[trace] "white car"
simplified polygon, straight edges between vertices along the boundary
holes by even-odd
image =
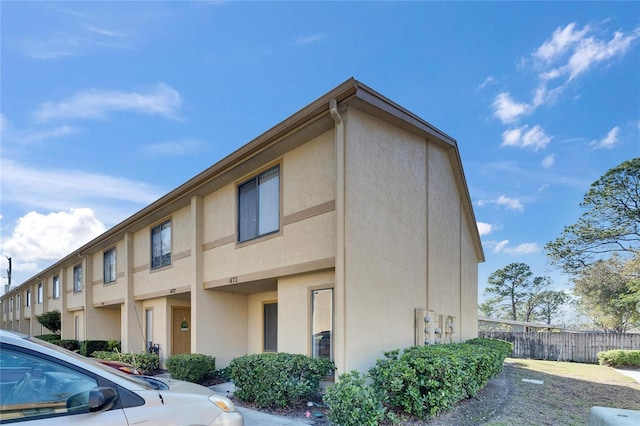
[[[129,375],[67,350],[37,339],[0,329],[0,424],[23,423],[30,425],[139,425],[218,425],[243,426],[243,418],[229,399],[215,394],[207,388],[196,384],[176,380]]]

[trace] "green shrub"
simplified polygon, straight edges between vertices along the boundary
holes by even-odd
[[[64,339],[60,340],[52,341],[50,342],[54,344],[62,347],[71,351],[78,351],[80,348],[80,344],[81,343],[76,340],[72,339]]]
[[[612,350],[600,352],[597,355],[600,365],[604,365],[612,367],[640,367],[640,350]]]
[[[108,350],[108,342],[104,340],[86,340],[81,343],[80,349],[80,354],[84,356],[91,356],[92,353],[96,351],[103,351]]]
[[[169,356],[166,360],[166,366],[168,371],[174,379],[198,383],[202,382],[205,377],[212,375],[215,371],[215,358],[209,355],[187,353]]]
[[[45,334],[43,335],[37,335],[32,337],[34,337],[47,342],[52,342],[60,340],[60,336],[56,334]]]
[[[473,396],[501,371],[504,359],[511,351],[509,342],[489,341],[485,339],[474,339],[471,343],[436,345],[430,346],[416,346],[405,349],[402,353],[398,350],[387,352],[384,359],[379,359],[369,373],[377,390],[385,394],[389,404],[393,409],[406,412],[424,419],[434,417],[460,400]]]
[[[109,340],[107,346],[107,351],[118,352],[122,351],[121,350],[121,342],[117,340]]]
[[[346,426],[355,425],[362,425],[377,426],[385,417],[386,409],[383,404],[383,396],[372,387],[366,384],[366,376],[356,371],[351,372],[340,375],[337,383],[327,389],[326,394],[322,400],[330,407],[326,415],[333,424]]]
[[[243,400],[254,403],[258,407],[286,407],[295,405],[318,392],[320,381],[335,368],[333,363],[329,360],[284,353],[248,355],[233,359],[229,367],[232,379],[237,389],[234,395]]]
[[[138,368],[143,374],[150,374],[159,368],[159,359],[158,355],[145,352],[136,354],[132,353],[125,353],[105,351],[96,351],[92,353],[92,357],[100,359],[119,361],[131,364]]]

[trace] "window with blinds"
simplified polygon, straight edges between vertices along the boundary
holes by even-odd
[[[238,187],[238,241],[243,242],[279,231],[280,209],[280,183],[279,166],[276,166],[253,178],[245,182]]]

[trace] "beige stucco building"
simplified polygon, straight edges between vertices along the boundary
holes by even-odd
[[[333,358],[340,373],[354,369],[365,371],[387,350],[438,341],[463,341],[477,336],[477,264],[485,260],[455,140],[358,81],[350,79],[179,187],[2,296],[2,327],[36,335],[44,332],[34,316],[57,308],[62,314],[62,337],[77,339],[119,339],[124,351],[143,351],[150,344],[159,345],[161,358],[188,351],[216,356],[219,368],[243,354],[275,351]]]

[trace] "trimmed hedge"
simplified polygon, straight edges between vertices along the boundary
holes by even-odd
[[[233,394],[242,400],[254,403],[257,407],[264,408],[288,407],[298,404],[319,391],[319,382],[336,368],[330,360],[309,357],[301,355],[283,353],[263,354],[246,355],[232,360],[229,367],[231,377],[237,389]]]
[[[195,383],[200,383],[205,377],[215,374],[215,357],[201,354],[186,353],[169,356],[166,360],[166,367],[172,378],[179,380],[187,381]]]
[[[43,335],[35,335],[32,337],[48,342],[52,343],[52,342],[60,340],[60,335],[56,334],[45,334]]]
[[[128,363],[135,366],[144,374],[150,374],[159,368],[159,358],[157,354],[149,353],[145,352],[136,354],[132,353],[126,353],[103,351],[96,351],[92,353],[92,357],[100,359],[119,361]]]
[[[640,350],[611,350],[597,353],[599,364],[612,367],[640,367]]]
[[[341,375],[339,382],[327,390],[325,401],[329,407],[328,417],[344,420],[353,415],[348,409],[363,414],[369,410],[370,416],[358,419],[361,424],[372,424],[378,417],[377,412],[370,412],[374,396],[397,412],[405,412],[423,419],[434,417],[462,399],[474,396],[494,377],[501,371],[504,360],[512,351],[512,343],[490,339],[474,339],[466,343],[410,347],[401,352],[399,349],[385,353],[385,358],[379,359],[369,371],[369,376],[372,381],[371,390],[364,386],[364,381],[353,375]],[[363,395],[353,396],[359,388]],[[347,378],[347,384],[342,384],[342,378]],[[343,424],[355,424],[347,422]]]
[[[80,342],[76,340],[72,339],[63,339],[61,340],[52,341],[50,342],[54,344],[62,347],[71,351],[78,351],[80,348]]]
[[[92,353],[96,351],[104,351],[109,350],[109,342],[104,340],[86,340],[81,343],[80,350],[80,354],[84,356],[91,356]]]

